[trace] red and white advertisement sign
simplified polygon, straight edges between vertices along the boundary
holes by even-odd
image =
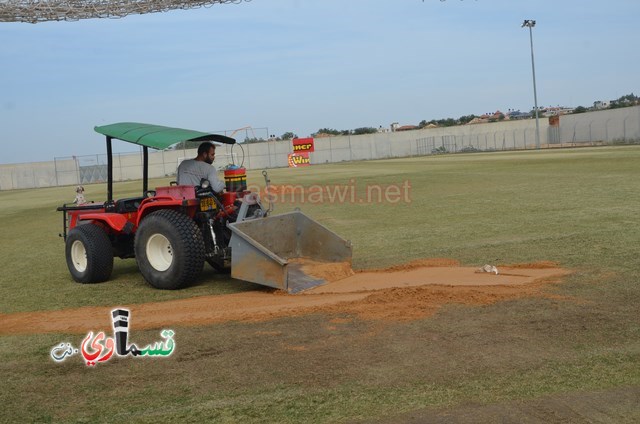
[[[288,163],[289,167],[293,167],[310,166],[310,158],[308,152],[303,152],[301,153],[294,153],[288,155]]]
[[[297,138],[292,140],[293,146],[293,152],[295,153],[310,152],[314,152],[314,138]]]

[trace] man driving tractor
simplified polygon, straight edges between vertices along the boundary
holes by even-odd
[[[218,178],[216,169],[212,165],[215,158],[215,154],[216,146],[210,142],[203,142],[198,148],[197,154],[196,158],[182,161],[178,167],[177,174],[177,183],[180,185],[186,185],[199,186],[203,177],[209,181],[214,192],[219,193],[223,191],[225,184]]]
[[[219,272],[230,272],[233,278],[294,292],[298,292],[323,283],[321,279],[307,275],[302,268],[289,260],[299,258],[330,262],[351,261],[351,244],[298,211],[271,217],[271,209],[264,208],[257,194],[247,190],[245,167],[230,165],[225,171],[225,182],[220,181],[212,164],[215,157],[215,142],[234,145],[235,139],[222,135],[134,122],[122,122],[96,127],[95,131],[106,136],[107,154],[107,199],[104,203],[65,204],[57,209],[63,213],[63,237],[65,241],[65,257],[72,279],[83,284],[103,282],[111,278],[115,257],[123,259],[134,258],[143,278],[154,288],[170,290],[179,289],[197,280],[206,261]],[[112,140],[119,140],[143,146],[142,196],[114,199]],[[148,148],[162,150],[180,142],[193,140],[204,141],[199,147],[196,159],[184,160],[178,168],[178,186],[170,185],[148,190],[149,170]],[[267,171],[262,171],[268,188]],[[213,191],[220,193],[226,188],[222,196],[214,196]],[[204,177],[212,184],[203,184]]]

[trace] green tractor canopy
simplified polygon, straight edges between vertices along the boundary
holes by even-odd
[[[235,144],[236,140],[232,138],[217,134],[206,133],[198,131],[148,124],[132,122],[123,122],[100,126],[95,126],[95,131],[106,136],[108,167],[108,201],[113,200],[113,173],[112,150],[112,138],[139,145],[143,147],[143,192],[146,192],[148,188],[148,147],[160,150],[165,149],[177,143],[188,141],[206,141],[217,142],[225,144]]]
[[[236,140],[232,138],[217,134],[206,133],[197,131],[142,123],[128,122],[123,122],[101,126],[95,126],[95,131],[108,137],[121,140],[146,147],[149,147],[161,150],[169,147],[175,144],[186,141],[206,141],[217,142],[227,144],[235,144]]]

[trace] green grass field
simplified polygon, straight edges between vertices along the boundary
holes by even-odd
[[[176,328],[179,351],[164,361],[115,360],[91,369],[78,362],[55,364],[48,355],[51,347],[72,335],[1,336],[0,353],[3,382],[0,394],[5,422],[154,422],[163,421],[291,422],[398,421],[412,410],[426,421],[439,411],[454,413],[472,405],[495,406],[497,416],[515,401],[524,405],[539,402],[548,409],[566,399],[606,399],[595,418],[589,409],[574,411],[583,421],[640,422],[640,226],[640,146],[452,155],[324,165],[303,169],[277,169],[269,172],[273,184],[357,185],[359,192],[372,183],[384,186],[410,183],[410,202],[319,204],[292,202],[276,204],[276,213],[298,208],[354,243],[354,269],[377,268],[425,257],[451,257],[466,265],[553,261],[577,271],[564,282],[546,289],[566,299],[528,298],[479,307],[448,305],[433,317],[409,322],[384,324],[353,318],[328,326],[334,316],[319,314],[255,323],[231,323],[195,328]],[[61,231],[62,217],[54,208],[75,198],[73,187],[0,192],[1,313],[60,309],[90,305],[113,306],[252,290],[258,286],[228,279],[207,268],[199,282],[184,290],[168,292],[151,289],[138,273],[134,260],[116,260],[112,281],[93,286],[73,283],[66,268]],[[116,184],[117,197],[138,194],[140,181]],[[87,199],[104,200],[105,186],[86,186]],[[138,331],[138,338],[157,338],[157,331]],[[249,173],[250,184],[263,181],[258,171]],[[542,417],[542,421],[561,421],[562,413]],[[307,346],[305,351],[291,350],[290,346]],[[630,397],[638,402],[616,403]]]

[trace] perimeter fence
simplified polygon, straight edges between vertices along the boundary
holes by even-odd
[[[309,155],[311,164],[316,164],[442,154],[521,150],[538,148],[534,119],[519,121],[507,121],[495,123],[395,132],[320,138],[314,139],[315,151]],[[547,119],[540,119],[540,148],[550,148],[607,145],[640,144],[640,106],[563,116],[552,126]],[[52,162],[0,165],[0,190],[5,190],[89,184],[103,182],[107,180],[107,158],[104,153],[84,156],[56,157]],[[285,140],[220,146],[217,151],[215,164],[221,168],[231,163],[242,165],[249,169],[264,169],[288,166],[288,155],[293,152],[291,141]],[[196,149],[149,151],[149,178],[173,176],[181,160],[196,157]],[[114,154],[113,165],[114,181],[141,180],[143,159],[141,150],[137,152]]]

